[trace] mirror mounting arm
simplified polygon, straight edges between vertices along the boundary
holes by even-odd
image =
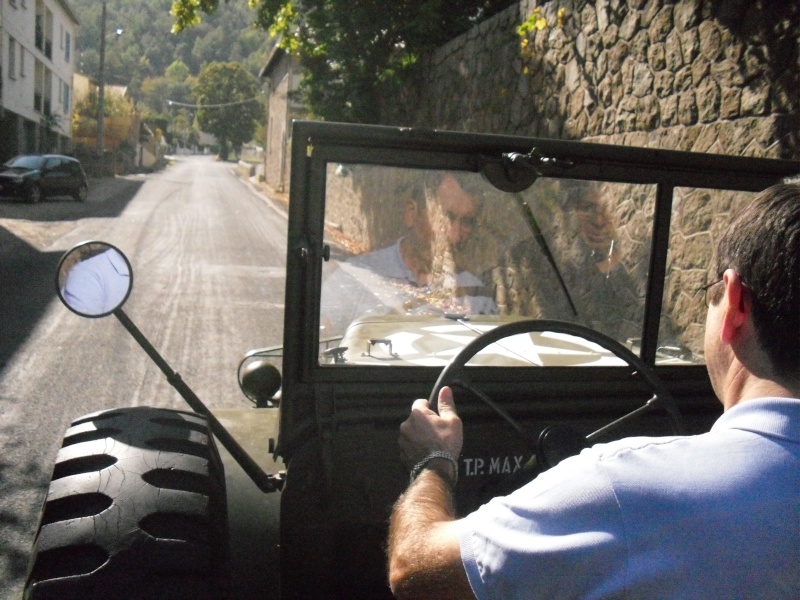
[[[174,371],[120,307],[112,312],[121,323],[165,375],[168,382],[176,389],[191,408],[196,412],[205,416],[208,420],[211,431],[261,491],[268,493],[282,489],[283,480],[280,475],[268,475],[230,434],[178,374]]]

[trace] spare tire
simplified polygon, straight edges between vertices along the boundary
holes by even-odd
[[[205,416],[188,412],[140,407],[103,411],[75,420],[67,431],[57,458],[34,544],[31,566],[24,597],[32,599],[215,599],[227,596],[227,513],[223,467]]]

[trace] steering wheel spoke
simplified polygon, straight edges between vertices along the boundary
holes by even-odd
[[[612,338],[581,325],[565,322],[546,320],[528,320],[508,323],[483,333],[463,348],[442,371],[429,396],[429,404],[432,410],[437,411],[438,392],[445,386],[457,387],[468,391],[489,407],[523,437],[527,446],[531,446],[531,437],[513,416],[484,392],[471,382],[466,373],[466,365],[476,354],[497,341],[516,335],[543,332],[552,332],[575,336],[599,345],[624,361],[650,388],[652,396],[646,403],[585,437],[582,444],[577,442],[574,435],[553,437],[563,439],[569,438],[569,449],[556,448],[552,449],[542,448],[542,438],[533,450],[539,457],[539,464],[550,466],[554,463],[552,456],[562,457],[576,452],[633,419],[652,410],[659,409],[666,411],[675,434],[683,434],[683,428],[679,411],[674,400],[653,369],[627,348]]]

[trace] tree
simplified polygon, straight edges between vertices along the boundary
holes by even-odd
[[[304,102],[312,112],[325,119],[364,122],[379,122],[382,99],[395,96],[406,78],[412,75],[422,55],[465,31],[491,15],[513,4],[514,0],[374,0],[248,0],[255,9],[258,26],[279,37],[281,46],[298,57],[304,73],[300,91]],[[219,0],[173,0],[172,13],[175,19],[174,31],[181,31],[201,22],[201,13],[210,14],[218,9]]]
[[[187,65],[182,61],[180,59],[173,61],[165,71],[164,75],[169,80],[176,83],[184,83],[191,73]]]
[[[256,126],[256,121],[263,119],[264,109],[257,80],[238,63],[211,63],[201,71],[193,91],[198,107],[197,119],[201,129],[216,136],[220,143],[223,158],[227,158],[227,146],[229,142],[237,154],[242,144],[251,140]]]

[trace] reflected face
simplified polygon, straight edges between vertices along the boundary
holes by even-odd
[[[444,176],[437,189],[437,195],[447,222],[447,240],[451,247],[457,250],[462,249],[469,239],[476,224],[478,209],[478,200],[461,188],[455,178],[448,174]]]
[[[594,191],[579,199],[575,207],[575,211],[582,236],[590,247],[600,249],[608,248],[614,233],[613,223],[610,217],[608,207],[598,192]]]

